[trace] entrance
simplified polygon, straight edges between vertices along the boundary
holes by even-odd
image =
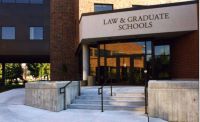
[[[144,73],[143,74],[144,68],[144,55],[132,55],[128,56],[121,56],[107,57],[107,64],[108,64],[106,68],[104,69],[108,70],[107,75],[109,80],[113,80],[111,81],[116,85],[144,85],[144,81],[143,77]],[[113,63],[110,63],[111,62]]]
[[[95,46],[97,47],[90,47],[90,75],[95,76],[96,81],[96,85],[100,85],[104,82],[111,82],[111,80],[114,85],[144,85],[144,70],[146,65],[145,64],[147,61],[146,57],[150,57],[149,60],[151,57],[151,41],[143,41],[139,42],[133,42],[119,43],[103,44],[99,44]],[[150,51],[145,51],[148,49]]]

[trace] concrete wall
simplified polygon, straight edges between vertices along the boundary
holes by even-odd
[[[199,99],[198,95],[199,89],[198,81],[149,81],[148,96],[148,108],[149,116],[161,118],[165,120],[167,120],[171,122],[198,122],[199,118],[199,114],[198,110],[199,106]]]
[[[134,5],[151,5],[160,4],[171,3],[178,2],[191,1],[193,0],[80,0],[79,3],[79,14],[80,12],[79,16],[81,16],[82,13],[94,12],[94,3],[109,4],[113,4],[113,9],[129,8],[133,6]]]
[[[26,83],[25,98],[25,105],[43,109],[56,112],[60,111],[64,109],[64,94],[60,94],[60,88],[66,85],[69,81],[61,81],[57,82],[42,82]],[[79,87],[80,85],[78,81],[73,81],[66,89],[66,106],[72,103],[72,102],[79,93]]]

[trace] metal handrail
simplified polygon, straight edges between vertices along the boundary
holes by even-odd
[[[98,88],[98,95],[101,95],[101,112],[104,112],[103,101],[103,89],[105,85],[107,82],[104,82],[100,88]],[[111,83],[110,85],[111,87],[110,86],[111,90],[111,97],[112,95],[112,81],[111,79]],[[101,91],[100,92],[100,90],[101,90]]]
[[[70,81],[70,82],[65,85],[65,86],[60,88],[60,94],[64,94],[64,110],[66,110],[66,87],[72,83],[72,81]]]

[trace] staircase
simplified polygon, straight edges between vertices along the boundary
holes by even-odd
[[[110,96],[110,91],[109,87],[105,87],[107,88],[104,88],[104,101],[103,99],[104,106],[104,110],[125,110],[139,112],[144,112],[145,110],[145,99],[144,94],[143,87],[139,87],[139,91],[138,88],[135,90],[134,91],[134,87],[119,87],[113,88],[113,96]],[[87,86],[83,91],[82,95],[77,97],[72,103],[72,104],[68,106],[68,108],[73,109],[84,109],[97,110],[101,110],[101,95],[98,95],[97,92],[97,87],[91,88],[90,86],[88,91]]]

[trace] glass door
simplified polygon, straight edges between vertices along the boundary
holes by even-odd
[[[120,80],[120,81],[124,83],[124,84],[128,84],[129,83],[130,71],[130,57],[120,57],[120,61],[119,65],[120,63],[119,70],[120,74],[119,72]]]
[[[130,58],[131,60],[130,78],[129,81],[130,79],[130,84],[137,85],[144,85],[144,68],[145,70],[144,59],[145,61],[144,55],[134,55],[136,56],[133,56]]]

